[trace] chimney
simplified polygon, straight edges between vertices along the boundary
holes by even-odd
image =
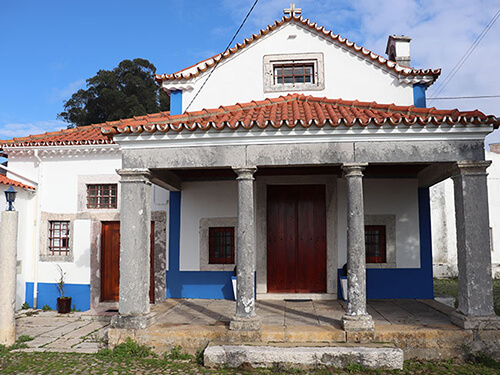
[[[390,35],[387,43],[386,52],[388,59],[397,63],[402,66],[410,67],[411,63],[410,50],[410,44],[411,38],[407,36],[401,35]]]

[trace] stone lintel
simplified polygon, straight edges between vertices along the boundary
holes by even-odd
[[[142,315],[124,315],[118,314],[113,316],[111,320],[111,328],[130,329],[144,329],[156,322],[156,313],[152,312],[154,313],[150,313]]]
[[[418,179],[419,187],[429,187],[434,185],[452,176],[454,169],[454,163],[433,163],[418,173]]]
[[[160,170],[152,172],[151,182],[170,191],[180,191],[182,188],[182,181],[180,177],[175,173],[171,171],[165,170]]]
[[[345,331],[374,331],[374,323],[372,318],[370,314],[358,315],[347,315],[347,314],[342,317],[342,326]]]
[[[464,315],[457,311],[453,311],[451,315],[451,322],[464,329],[481,330],[500,330],[500,316],[495,315],[485,316],[476,316]]]
[[[230,322],[229,329],[233,331],[260,331],[261,327],[261,321],[260,317],[256,316],[250,317],[246,317],[234,316]]]
[[[139,182],[149,184],[151,184],[152,175],[149,169],[145,168],[132,168],[130,169],[117,169],[116,172],[121,176],[121,182]]]

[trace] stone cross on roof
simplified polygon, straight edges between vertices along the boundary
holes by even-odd
[[[295,8],[295,3],[291,3],[290,6],[290,8],[285,8],[284,10],[284,14],[295,16],[296,15],[300,15],[302,11],[302,9],[300,8]]]

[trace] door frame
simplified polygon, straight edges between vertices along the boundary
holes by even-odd
[[[168,221],[167,211],[152,211],[150,220],[154,222],[154,288],[155,302],[158,303],[166,300],[167,247],[168,241],[168,234],[167,229]],[[101,236],[102,226],[101,222],[106,221],[120,221],[120,215],[116,213],[112,214],[103,213],[97,217],[92,219],[90,232],[91,240],[91,253],[90,266],[91,276],[90,280],[91,308],[96,308],[102,304],[107,305],[111,304],[118,306],[118,302],[101,302],[101,278],[100,274],[101,266]]]
[[[287,298],[316,299],[337,299],[338,242],[337,235],[337,176],[329,175],[309,175],[307,176],[272,176],[258,177],[256,180],[256,247],[256,290],[258,299],[283,299]],[[325,185],[326,197],[325,195],[326,209],[326,233],[327,237],[326,272],[327,293],[267,293],[267,185]]]

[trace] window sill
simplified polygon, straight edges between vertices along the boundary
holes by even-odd
[[[393,268],[397,268],[396,265],[396,263],[367,263],[366,266],[367,269],[376,269]]]

